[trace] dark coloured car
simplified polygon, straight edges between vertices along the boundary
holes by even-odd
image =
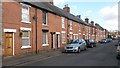
[[[110,41],[107,39],[102,39],[98,42],[101,43],[106,43]]]
[[[95,41],[92,39],[87,39],[89,40],[85,40],[87,45],[87,47],[93,47],[91,48],[96,47],[96,41]]]
[[[108,42],[111,42],[113,40],[110,38],[106,38]]]

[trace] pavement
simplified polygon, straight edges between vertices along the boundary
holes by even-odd
[[[16,66],[27,63],[28,62],[33,62],[39,60],[41,60],[54,57],[57,56],[59,56],[61,53],[60,49],[53,49],[55,50],[46,51],[42,51],[37,54],[35,53],[25,55],[17,56],[9,57],[3,58],[2,62],[2,66]]]

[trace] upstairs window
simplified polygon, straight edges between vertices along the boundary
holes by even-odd
[[[72,21],[70,19],[70,30],[72,30]]]
[[[26,5],[27,4],[22,4],[22,22],[29,23],[30,21],[30,17],[29,10],[30,6]]]
[[[70,36],[70,40],[72,40],[72,34],[68,35]]]
[[[48,25],[47,20],[47,12],[46,11],[42,11],[42,25]]]
[[[63,32],[62,30],[62,43],[65,43],[66,41],[65,35],[66,35],[64,30]]]
[[[80,32],[81,30],[81,28],[79,24],[78,29]]]
[[[62,28],[65,28],[65,19],[66,18],[62,17]]]

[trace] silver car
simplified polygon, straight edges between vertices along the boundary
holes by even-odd
[[[77,39],[73,40],[69,45],[68,43],[65,47],[64,45],[63,52],[78,52],[78,53],[82,50],[86,50],[87,49],[86,42],[82,39]]]

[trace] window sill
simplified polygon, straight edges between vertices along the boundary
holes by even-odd
[[[42,24],[42,26],[49,26],[46,24]]]
[[[41,46],[48,46],[50,44],[44,44]]]
[[[62,42],[62,44],[66,44],[66,42]]]
[[[26,21],[22,21],[20,22],[30,24],[32,22]]]
[[[22,46],[21,48],[23,49],[27,48],[31,48],[31,46]]]

